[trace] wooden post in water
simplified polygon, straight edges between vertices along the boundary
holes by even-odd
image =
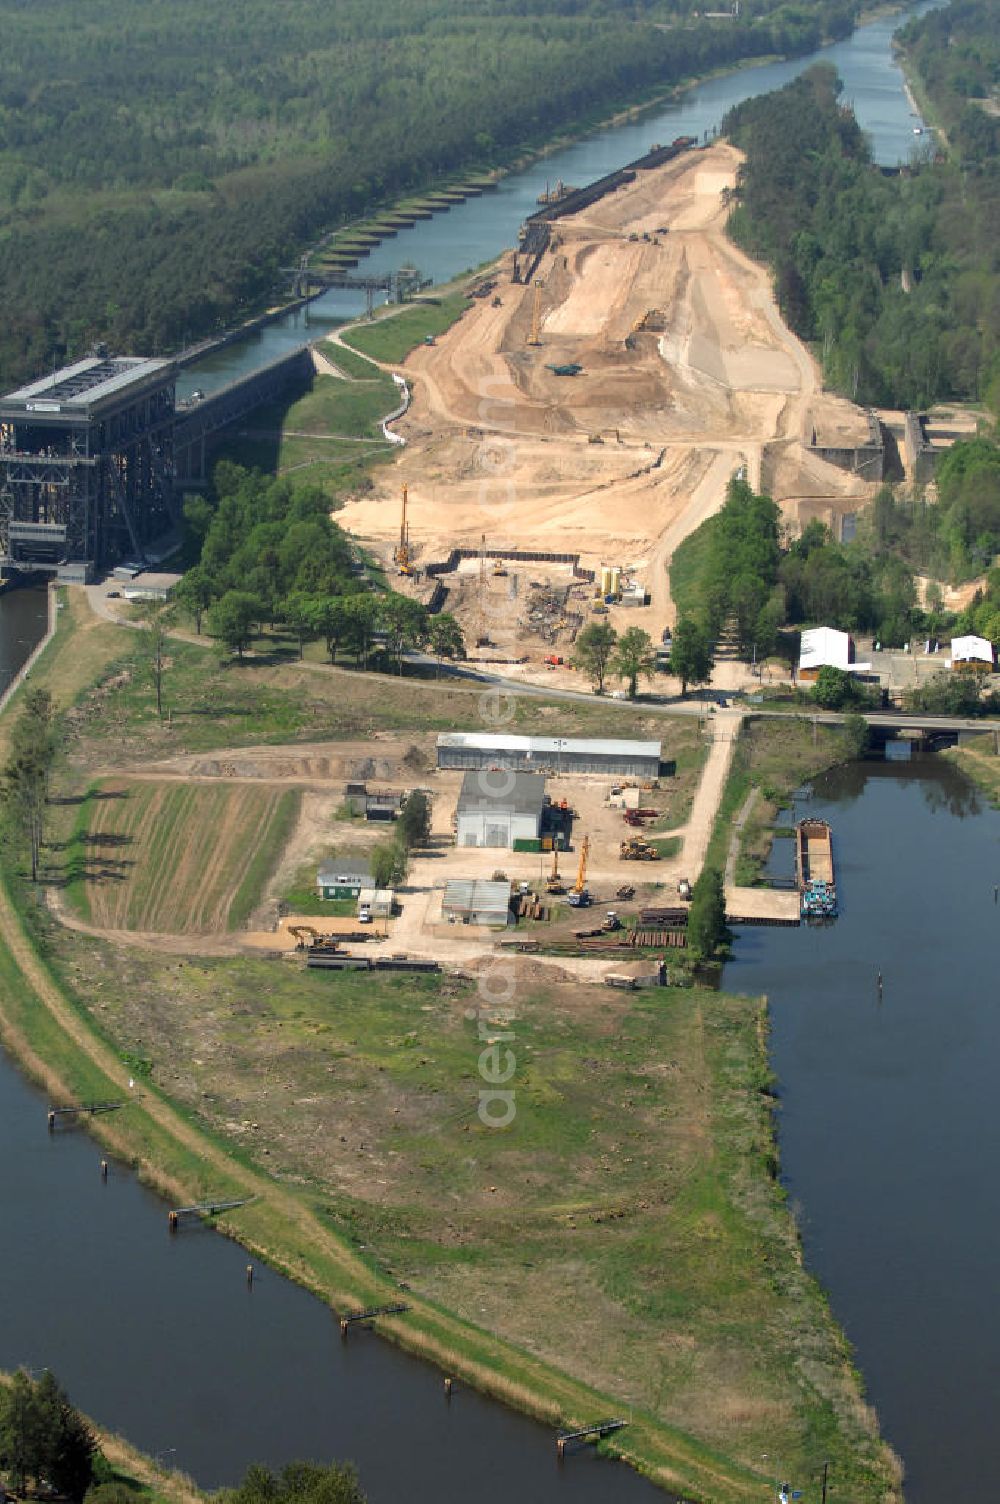
[[[108,1162],[105,1158],[100,1161],[100,1170],[101,1178],[106,1181],[108,1177]]]
[[[176,1211],[170,1210],[168,1213],[168,1228],[171,1233],[176,1233],[178,1228],[178,1216]]]
[[[444,1381],[444,1390],[445,1396],[449,1401],[452,1397],[453,1389],[453,1381],[451,1377],[446,1377]]]
[[[48,1131],[54,1132],[56,1116],[54,1111],[49,1110],[47,1117]]]
[[[246,1283],[248,1288],[252,1288],[254,1276],[254,1267],[252,1263],[248,1263],[246,1267]]]

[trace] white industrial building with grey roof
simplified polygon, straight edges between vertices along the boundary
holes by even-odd
[[[452,732],[439,734],[437,741],[437,764],[440,769],[503,769],[557,775],[583,773],[651,779],[658,777],[661,757],[661,742],[617,739],[589,739],[517,735],[509,733],[481,733]]]
[[[535,839],[540,835],[545,802],[545,779],[537,774],[506,770],[479,769],[465,773],[456,809],[456,844],[461,847],[513,848],[515,839]]]

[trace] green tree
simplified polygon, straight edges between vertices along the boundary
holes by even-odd
[[[705,960],[712,960],[729,940],[729,933],[726,921],[726,908],[722,874],[717,868],[705,866],[694,885],[688,920],[688,945],[697,956]]]
[[[934,675],[922,684],[904,692],[903,705],[906,710],[938,715],[971,716],[979,714],[982,708],[978,678],[974,672],[954,671],[945,670]]]
[[[686,696],[689,685],[709,682],[713,667],[711,644],[707,630],[699,623],[690,618],[681,618],[675,627],[671,645],[670,672],[681,680],[682,695]]]
[[[402,673],[402,658],[405,651],[421,646],[428,638],[428,615],[425,607],[420,603],[404,595],[391,592],[382,599],[379,605],[378,617],[388,635],[390,651],[396,662],[398,672]]]
[[[429,842],[431,829],[431,806],[426,794],[420,790],[415,790],[408,795],[397,823],[398,838],[407,849],[426,846]]]
[[[398,842],[387,841],[378,844],[372,848],[369,860],[374,886],[378,888],[395,887],[405,880],[408,866],[408,859],[405,847]]]
[[[840,710],[856,701],[858,687],[852,675],[846,671],[831,665],[824,665],[818,672],[813,691],[814,700],[822,707],[829,710]]]
[[[844,723],[844,728],[847,739],[855,758],[859,760],[864,757],[869,748],[871,740],[871,729],[869,723],[865,717],[859,713],[855,712],[846,716]]]
[[[28,1477],[37,1477],[41,1468],[43,1441],[34,1386],[30,1378],[22,1369],[14,1374],[9,1387],[0,1391],[0,1456],[6,1465],[12,1485],[16,1493],[23,1493]]]
[[[199,551],[211,525],[214,514],[214,510],[208,500],[198,493],[191,493],[184,496],[182,504],[182,514],[185,525]]]
[[[197,565],[186,572],[173,591],[173,600],[183,609],[189,612],[194,619],[196,635],[201,635],[201,626],[203,614],[210,606],[217,592],[213,581],[207,570],[202,565]]]
[[[305,617],[312,633],[323,638],[331,663],[335,663],[340,646],[350,637],[353,622],[351,598],[328,595],[306,595],[301,597]]]
[[[73,1407],[52,1373],[47,1370],[34,1388],[41,1439],[41,1462],[45,1478],[58,1492],[75,1501],[82,1500],[92,1480],[96,1442],[87,1424]]]
[[[175,625],[176,615],[173,607],[167,600],[150,600],[141,603],[136,613],[142,625],[140,640],[141,648],[154,690],[158,717],[162,720],[163,710],[162,690],[165,667],[165,649],[170,630]]]
[[[230,652],[236,652],[240,660],[267,612],[267,608],[258,596],[247,592],[232,590],[225,593],[220,600],[213,605],[209,613],[209,625],[211,634],[221,640]]]
[[[345,598],[345,629],[344,642],[354,653],[361,668],[367,668],[379,609],[379,603],[376,595],[365,593]]]
[[[613,652],[618,641],[617,632],[608,622],[589,623],[581,630],[576,640],[572,662],[573,666],[585,672],[591,680],[598,694],[603,694]]]
[[[464,660],[467,655],[464,636],[460,625],[454,616],[449,613],[440,613],[429,618],[428,639],[431,649],[440,661],[444,659],[455,660]]]
[[[220,1504],[367,1504],[353,1467],[341,1464],[322,1465],[310,1462],[294,1462],[287,1465],[277,1476],[258,1463],[249,1469],[238,1489],[221,1491],[217,1497]]]
[[[628,692],[631,699],[636,695],[639,675],[650,676],[655,671],[656,661],[651,638],[642,628],[632,626],[628,628],[619,638],[611,662],[611,666],[615,674],[628,682]]]
[[[56,741],[52,700],[48,690],[31,688],[25,695],[23,709],[11,732],[9,758],[3,770],[2,794],[4,802],[29,850],[32,882],[38,881],[50,776],[56,753]]]
[[[281,608],[282,618],[286,626],[296,635],[298,645],[299,659],[303,657],[304,643],[318,635],[313,609],[315,598],[304,592],[293,591],[285,600]]]
[[[37,1384],[24,1372],[19,1370],[7,1388],[0,1390],[0,1457],[4,1460],[16,1490],[23,1491],[28,1479],[43,1480],[59,1493],[74,1501],[82,1500],[92,1480],[96,1444],[87,1424],[70,1403],[54,1376],[47,1370]]]

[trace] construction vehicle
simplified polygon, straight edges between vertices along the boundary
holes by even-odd
[[[683,900],[690,900],[692,893],[692,888],[689,880],[685,878],[681,878],[678,883],[678,895]]]
[[[576,880],[569,894],[568,901],[570,905],[576,907],[590,905],[590,896],[586,886],[586,874],[590,848],[590,836],[585,836],[581,845],[577,875]]]
[[[502,560],[499,558],[495,560],[492,572],[493,578],[503,577],[507,577],[507,571]]]
[[[627,884],[619,887],[616,891],[615,897],[620,901],[625,901],[635,898],[635,889],[633,885]]]
[[[310,925],[289,925],[288,933],[296,937],[296,949],[307,951],[311,954],[330,954],[341,951],[340,942],[336,936],[322,933]]]
[[[607,932],[613,932],[622,929],[621,922],[616,912],[612,910],[607,910],[603,926],[603,930]]]
[[[319,931],[309,925],[288,925],[288,933],[295,937],[298,949],[308,949],[319,937]]]
[[[558,867],[558,849],[554,847],[552,868],[549,875],[545,881],[546,892],[552,895],[561,895],[566,893],[566,887],[560,875]]]
[[[546,891],[551,894],[562,894],[567,891],[559,873],[558,858],[558,849],[554,844],[553,849],[553,860],[550,874],[546,881]]]
[[[638,860],[657,861],[661,859],[661,853],[641,836],[634,836],[620,843],[620,859],[625,860]]]
[[[414,572],[411,562],[407,514],[408,498],[408,487],[404,484],[402,488],[401,520],[399,541],[393,556],[400,575],[411,576]]]

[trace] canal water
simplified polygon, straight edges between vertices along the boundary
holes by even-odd
[[[99,1175],[99,1150],[83,1131],[47,1133],[44,1099],[0,1056],[0,1368],[54,1369],[77,1405],[169,1466],[181,1468],[207,1488],[235,1483],[255,1459],[276,1467],[294,1458],[355,1459],[372,1504],[438,1504],[451,1500],[475,1500],[479,1504],[607,1504],[662,1504],[664,1494],[627,1469],[583,1452],[558,1465],[553,1432],[459,1387],[449,1403],[438,1371],[360,1330],[344,1342],[333,1314],[310,1295],[265,1268],[258,1268],[251,1291],[245,1285],[246,1252],[206,1228],[168,1234],[165,1205],[114,1164],[106,1184]]]
[[[47,593],[44,585],[7,591],[0,592],[0,694],[1,696],[44,635],[47,627]]]
[[[911,111],[891,49],[891,36],[904,20],[898,15],[883,15],[842,42],[795,60],[745,68],[689,89],[670,104],[650,111],[640,121],[601,130],[502,179],[496,189],[390,237],[359,263],[358,275],[381,275],[410,262],[438,285],[497,256],[516,242],[519,225],[537,208],[538,194],[558,180],[581,187],[646,152],[652,144],[688,134],[700,140],[717,128],[726,112],[745,98],[779,89],[819,59],[835,65],[844,83],[844,101],[851,103],[863,128],[870,133],[877,162],[887,166],[906,162],[926,136],[914,136],[914,127],[923,125]],[[196,389],[209,392],[322,334],[324,328],[364,312],[364,295],[334,289],[309,305],[210,355],[181,373],[177,394],[188,397]],[[929,0],[906,13],[918,15],[942,2]]]
[[[723,981],[726,990],[768,994],[772,1013],[771,1056],[779,1083],[779,1129],[783,1177],[802,1229],[808,1266],[830,1294],[833,1310],[852,1342],[885,1434],[905,1460],[909,1504],[989,1496],[1000,1363],[1000,1317],[993,1299],[1000,1232],[1000,1127],[996,1085],[1000,1071],[1000,905],[1000,816],[948,762],[929,756],[907,764],[866,762],[841,769],[819,780],[794,814],[824,817],[833,827],[841,916],[824,928],[742,930]]]

